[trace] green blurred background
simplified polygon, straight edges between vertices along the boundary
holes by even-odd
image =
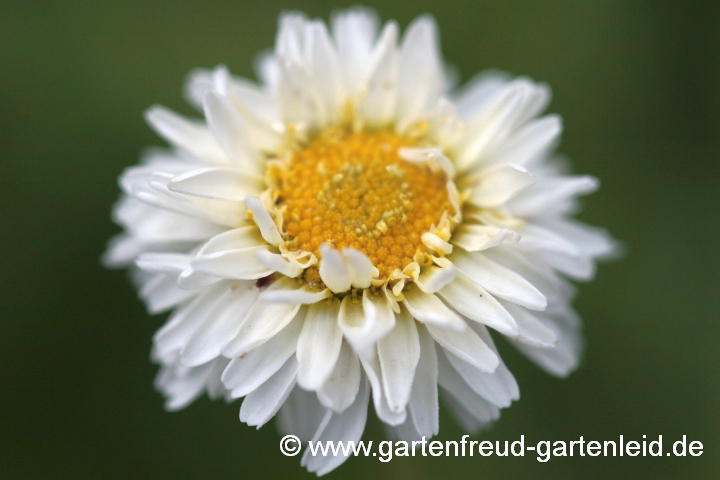
[[[297,458],[280,456],[279,437],[271,423],[258,432],[238,422],[238,405],[201,400],[180,413],[166,413],[151,383],[156,369],[148,360],[151,337],[164,318],[148,317],[123,273],[103,270],[98,260],[108,238],[118,230],[110,221],[110,207],[120,194],[115,180],[123,168],[136,162],[142,147],[162,144],[141,119],[144,109],[155,102],[191,114],[181,95],[184,77],[192,68],[227,64],[234,73],[251,77],[254,55],[273,44],[277,13],[293,7],[326,19],[338,2],[204,2],[33,2],[2,2],[0,21],[0,98],[3,148],[0,188],[2,346],[0,350],[0,479],[254,478],[306,477]],[[415,15],[429,11],[439,20],[445,57],[458,67],[463,80],[490,66],[550,83],[555,94],[550,110],[562,114],[566,127],[561,150],[573,160],[576,172],[597,174],[604,186],[588,200],[582,219],[607,228],[626,244],[628,253],[622,261],[601,266],[596,281],[581,286],[577,306],[585,320],[588,349],[582,367],[567,380],[552,379],[506,347],[503,354],[521,385],[522,397],[482,439],[573,440],[581,436],[598,440],[664,435],[666,445],[684,435],[703,442],[706,451],[700,458],[555,458],[543,465],[532,458],[398,458],[386,464],[371,458],[353,458],[331,476],[338,478],[675,478],[720,478],[720,281],[719,248],[720,2],[660,1],[490,1],[470,2],[385,0],[369,2],[386,19],[397,18],[404,27]],[[461,432],[444,413],[439,440],[459,439]],[[383,429],[374,419],[366,432],[366,439],[382,440]]]

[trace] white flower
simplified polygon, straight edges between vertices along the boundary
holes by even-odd
[[[451,84],[440,53],[435,23],[429,16],[416,19],[401,38],[395,21],[380,27],[373,13],[357,8],[333,16],[330,32],[323,22],[292,13],[281,16],[275,50],[258,61],[260,84],[231,76],[225,67],[192,72],[187,87],[187,99],[201,111],[205,120],[190,120],[157,105],[147,112],[147,121],[171,146],[171,151],[150,151],[139,166],[128,168],[119,181],[124,193],[113,215],[126,232],[112,240],[105,259],[110,266],[134,265],[141,295],[151,313],[171,312],[169,320],[154,336],[153,357],[161,366],[156,385],[167,397],[167,409],[181,409],[203,393],[228,399],[244,397],[239,419],[259,428],[277,414],[281,428],[306,440],[358,440],[363,433],[370,398],[376,413],[396,438],[413,439],[438,433],[438,390],[461,425],[474,432],[498,418],[500,410],[519,398],[517,383],[498,355],[488,328],[495,330],[547,372],[564,377],[577,366],[580,350],[579,321],[570,304],[575,291],[566,278],[590,280],[598,257],[610,255],[614,245],[608,234],[567,218],[578,209],[577,197],[597,189],[596,178],[568,175],[552,152],[562,129],[558,116],[540,116],[551,98],[548,87],[525,78],[511,79],[496,73],[479,75],[458,92],[447,91]],[[345,457],[306,457],[301,463],[321,475],[343,463]]]

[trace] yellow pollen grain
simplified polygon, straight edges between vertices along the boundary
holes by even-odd
[[[288,237],[293,249],[313,252],[319,259],[319,246],[327,244],[338,250],[353,248],[365,254],[379,271],[381,278],[386,278],[396,269],[402,269],[412,262],[417,253],[426,251],[420,236],[440,221],[443,212],[452,210],[446,187],[447,179],[444,173],[431,171],[428,166],[408,163],[397,155],[398,148],[417,146],[415,141],[388,131],[371,132],[355,131],[339,127],[331,127],[319,133],[309,145],[293,154],[288,167],[279,173],[277,206],[282,208]],[[307,283],[320,283],[317,267],[311,267],[304,273]]]

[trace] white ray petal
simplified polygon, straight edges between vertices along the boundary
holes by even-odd
[[[453,233],[451,243],[462,248],[467,251],[482,251],[496,246],[502,243],[516,244],[520,240],[520,236],[517,232],[504,228],[481,225],[460,225]]]
[[[434,340],[423,325],[417,325],[420,353],[412,388],[409,404],[412,422],[420,435],[429,438],[438,433],[439,429],[439,411],[437,378],[438,374],[437,357]]]
[[[304,270],[302,267],[289,261],[280,254],[273,253],[267,250],[259,250],[256,254],[256,260],[272,270],[281,274],[287,277],[294,278],[299,276]]]
[[[408,27],[404,36],[398,59],[398,108],[397,129],[402,131],[416,121],[434,105],[443,88],[444,73],[443,71],[436,25],[433,18],[429,16],[421,16],[414,20]]]
[[[258,300],[263,302],[285,304],[312,304],[323,300],[333,295],[329,289],[317,290],[312,290],[302,283],[298,283],[296,279],[281,277],[273,282],[270,288],[262,292]]]
[[[213,91],[208,91],[205,95],[203,101],[204,112],[210,128],[218,143],[225,152],[231,163],[258,174],[262,173],[261,164],[254,158],[255,154],[248,139],[248,132],[246,123],[226,98]]]
[[[332,442],[337,446],[341,442],[346,445],[350,442],[358,442],[363,434],[367,418],[367,406],[370,388],[367,384],[367,380],[363,380],[355,400],[352,405],[341,413],[328,412],[326,417],[313,437],[313,442],[322,442],[326,444]],[[337,455],[311,455],[307,448],[301,460],[301,465],[305,466],[309,471],[315,473],[319,476],[326,474],[341,465],[349,456],[341,452]]]
[[[424,293],[435,293],[439,291],[444,287],[450,283],[456,278],[457,270],[453,265],[444,268],[436,266],[432,266],[423,268],[415,283]]]
[[[367,76],[367,69],[370,62],[371,49],[376,38],[379,24],[377,14],[372,10],[361,7],[355,7],[348,10],[340,11],[333,14],[331,19],[332,31],[339,58],[342,64],[345,83],[350,91],[356,91]]]
[[[403,292],[404,299],[403,303],[413,317],[427,325],[435,325],[441,327],[448,328],[460,332],[464,331],[467,327],[465,323],[459,316],[444,305],[442,301],[433,294],[426,293],[419,289],[412,286]]]
[[[360,111],[367,122],[372,125],[385,125],[391,121],[395,112],[397,89],[397,50],[396,46],[399,28],[395,22],[388,22],[383,29],[379,39],[373,49],[369,63],[368,76],[366,83],[366,93],[359,106]]]
[[[213,162],[220,162],[225,156],[222,150],[216,142],[212,134],[205,124],[199,121],[192,121],[164,107],[157,105],[147,110],[145,114],[146,120],[155,131],[166,140],[174,145],[195,155],[202,159]]]
[[[354,402],[360,386],[361,378],[361,370],[359,360],[357,356],[346,342],[342,342],[339,357],[331,374],[322,386],[317,389],[317,395],[320,402],[326,407],[336,412],[342,412]]]
[[[518,333],[513,337],[517,340],[534,347],[547,348],[551,348],[556,345],[557,339],[553,331],[545,325],[542,320],[526,309],[508,302],[504,302],[504,307],[513,317],[518,326]]]
[[[292,305],[274,304],[263,302],[256,302],[243,320],[238,333],[225,347],[222,354],[230,358],[242,356],[269,340],[285,327],[297,315],[304,317],[306,311],[301,309],[301,305]]]
[[[483,287],[491,293],[499,297],[534,310],[544,310],[547,306],[547,300],[542,293],[519,274],[491,260],[481,253],[470,253],[459,250],[453,256],[453,264],[470,279]]]
[[[240,410],[240,420],[245,423],[258,429],[270,420],[280,408],[289,395],[295,385],[297,369],[297,362],[295,358],[291,356],[280,369],[265,382],[251,393],[247,395],[242,404]]]
[[[336,293],[341,293],[350,289],[351,285],[351,277],[350,272],[341,254],[325,244],[320,247],[321,258],[319,265],[319,273],[322,280],[329,289]]]
[[[330,113],[329,120],[337,120],[337,116],[341,109],[345,96],[342,74],[337,52],[331,40],[325,23],[321,21],[310,21],[307,27],[306,34],[306,57],[309,61],[311,73],[318,92],[322,97]]]
[[[145,303],[149,313],[154,314],[161,313],[185,303],[199,293],[196,291],[191,291],[178,288],[176,276],[171,276],[159,274],[142,286],[138,293]]]
[[[316,390],[326,381],[331,374],[340,353],[342,338],[342,333],[337,323],[340,306],[340,300],[335,297],[328,303],[318,302],[309,306],[305,319],[302,331],[298,340],[297,350],[298,368],[298,382],[301,387],[310,390]]]
[[[499,416],[499,408],[473,391],[452,366],[449,362],[444,351],[438,352],[438,384],[448,393],[474,418],[481,423],[487,423],[497,419]],[[450,407],[455,407],[452,403]]]
[[[373,275],[373,265],[366,255],[352,248],[343,249],[342,255],[343,255],[349,270],[352,286],[356,288],[367,288],[371,286]]]
[[[536,184],[522,192],[519,196],[508,203],[507,208],[515,215],[521,217],[530,217],[546,213],[548,209],[578,195],[584,195],[594,192],[599,186],[599,181],[594,177],[585,175],[583,176],[563,176],[544,178]]]
[[[172,253],[142,253],[137,259],[135,263],[137,267],[145,271],[156,273],[178,274],[183,270],[188,267],[192,257],[192,255]]]
[[[190,335],[183,346],[181,353],[181,360],[183,364],[190,366],[198,366],[218,357],[225,346],[237,333],[241,325],[242,320],[256,300],[258,295],[258,291],[253,282],[244,282],[233,285],[217,303],[209,313],[206,320]]]
[[[372,388],[373,401],[376,413],[380,420],[390,425],[398,425],[404,423],[407,417],[407,413],[404,409],[398,412],[391,408],[387,402],[387,398],[384,392],[382,373],[378,356],[376,351],[373,351],[373,355],[369,359],[365,360],[361,359],[361,363]]]
[[[456,279],[438,292],[439,296],[456,311],[470,319],[493,328],[506,335],[515,335],[518,331],[518,327],[510,313],[496,300],[480,286],[470,280],[461,273]]]
[[[420,345],[414,319],[405,311],[396,317],[395,327],[376,344],[383,378],[383,388],[390,408],[397,412],[404,410],[410,397],[415,370],[420,356]]]
[[[477,175],[477,179],[473,181],[474,185],[468,201],[472,204],[482,207],[497,207],[504,204],[517,195],[523,190],[532,185],[537,181],[536,177],[529,172],[522,166],[511,164],[502,164],[488,169]]]
[[[226,388],[231,391],[231,398],[243,397],[255,390],[283,366],[288,359],[295,354],[298,338],[302,329],[302,318],[296,317],[293,321],[267,342],[251,351],[246,355],[232,359],[221,375],[221,379]]]
[[[277,424],[280,430],[285,434],[292,434],[297,436],[304,443],[311,440],[327,413],[327,409],[319,402],[314,392],[309,392],[301,388],[294,388],[277,414]]]
[[[422,243],[431,250],[442,252],[446,255],[452,253],[453,248],[451,244],[445,241],[436,235],[430,232],[426,232],[422,234],[421,239]]]
[[[260,199],[254,196],[248,196],[245,200],[245,205],[252,211],[253,219],[259,228],[264,239],[270,244],[274,246],[279,246],[283,241],[282,237],[275,223]]]
[[[230,288],[230,282],[223,282],[208,289],[197,297],[190,303],[173,312],[168,321],[156,333],[153,338],[153,345],[155,356],[164,357],[169,354],[180,350],[188,337],[204,320],[225,291]]]
[[[424,325],[432,337],[445,349],[482,371],[492,373],[496,369],[499,364],[498,356],[492,351],[472,329],[468,328],[462,332],[455,331],[429,324]]]
[[[191,170],[176,176],[170,180],[168,187],[171,191],[200,197],[236,201],[242,201],[249,195],[260,193],[264,188],[264,183],[262,179],[231,167],[210,167]]]
[[[256,246],[231,250],[209,254],[200,255],[192,260],[191,267],[198,272],[213,276],[231,279],[258,279],[269,275],[274,272],[257,259],[258,252],[269,249],[267,246]]]

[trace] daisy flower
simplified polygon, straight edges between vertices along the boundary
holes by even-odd
[[[190,120],[158,105],[147,110],[146,120],[171,148],[149,151],[139,165],[125,170],[119,181],[124,194],[114,210],[114,219],[125,231],[110,242],[104,261],[112,267],[130,266],[149,313],[172,312],[154,338],[152,357],[161,366],[155,385],[166,397],[168,410],[182,409],[203,393],[230,400],[243,397],[239,420],[259,428],[277,415],[279,428],[304,440],[360,440],[370,405],[393,437],[408,440],[439,433],[439,396],[462,426],[474,432],[494,421],[519,395],[518,384],[499,356],[490,331],[494,330],[549,374],[565,376],[577,366],[581,348],[579,319],[571,307],[574,289],[567,279],[590,280],[598,258],[611,254],[613,242],[606,233],[568,218],[578,209],[577,197],[596,190],[596,178],[566,174],[566,166],[553,152],[562,128],[559,116],[542,115],[551,97],[547,85],[494,72],[481,74],[458,90],[441,56],[436,25],[429,15],[414,20],[403,34],[393,20],[381,26],[373,12],[357,9],[335,13],[329,25],[294,12],[281,15],[274,49],[257,62],[258,82],[232,76],[225,67],[191,72],[185,94],[203,118]],[[322,475],[346,461],[344,456],[310,456],[307,450],[301,464]]]

